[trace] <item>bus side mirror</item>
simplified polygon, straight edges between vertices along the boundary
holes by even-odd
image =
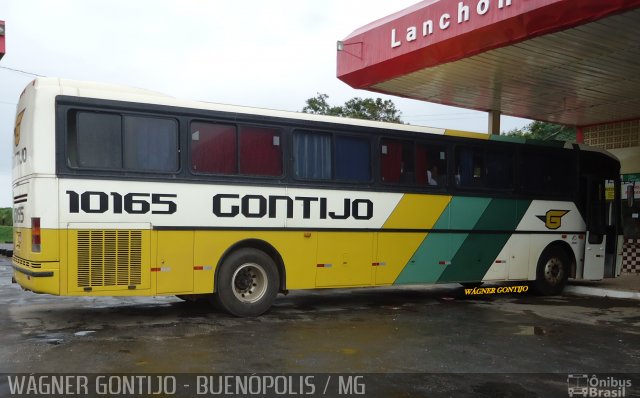
[[[631,184],[627,185],[626,189],[627,197],[627,202],[629,208],[633,207],[634,203],[634,191],[635,181],[634,184]]]

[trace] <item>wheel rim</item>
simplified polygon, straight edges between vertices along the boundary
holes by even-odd
[[[556,257],[551,257],[546,263],[544,269],[544,276],[549,284],[554,285],[560,284],[564,277],[564,267],[563,263],[560,259]]]
[[[247,263],[242,265],[235,271],[231,280],[231,287],[235,296],[240,302],[247,303],[254,303],[260,300],[266,293],[268,286],[268,281],[266,272],[261,265],[254,263]]]

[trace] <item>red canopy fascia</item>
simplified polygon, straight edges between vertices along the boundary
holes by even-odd
[[[5,53],[5,23],[4,21],[0,21],[0,59],[2,59],[2,58]]]
[[[520,42],[538,36],[566,29],[600,19],[607,16],[640,7],[640,0],[426,0],[404,10],[358,29],[341,42],[337,57],[337,77],[352,87],[364,89],[381,82],[426,68],[469,57],[482,52]]]

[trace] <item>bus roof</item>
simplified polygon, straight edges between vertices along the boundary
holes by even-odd
[[[35,88],[40,89],[50,87],[58,91],[63,95],[114,100],[140,102],[161,105],[245,114],[301,120],[370,127],[391,130],[407,131],[443,135],[448,130],[440,128],[374,121],[304,113],[216,103],[181,99],[153,91],[120,85],[90,82],[58,78],[38,77],[33,82]],[[480,136],[486,136],[486,134],[476,133],[471,133]]]
[[[521,137],[495,135],[450,129],[366,120],[304,113],[215,103],[181,99],[153,91],[121,85],[73,80],[60,78],[38,77],[32,83],[35,89],[49,89],[63,95],[110,100],[137,102],[160,105],[218,111],[223,112],[319,122],[367,127],[395,131],[411,132],[461,137],[485,140],[514,142],[561,148],[571,148],[572,144],[564,141],[550,140],[546,141],[525,139]]]

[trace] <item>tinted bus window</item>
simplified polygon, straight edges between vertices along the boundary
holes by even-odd
[[[503,189],[508,189],[513,187],[514,176],[513,171],[513,153],[490,150],[485,153],[486,171],[486,185],[488,188]]]
[[[251,126],[242,126],[238,127],[234,125],[206,122],[193,122],[190,127],[191,135],[191,156],[192,170],[198,173],[229,175],[281,176],[283,167],[280,131],[276,129]]]
[[[553,152],[549,150],[544,151],[539,151],[528,149],[523,149],[521,156],[521,184],[523,191],[528,193],[554,196],[561,195],[570,195],[573,189],[575,177],[575,159],[569,152],[565,153]]]
[[[191,139],[191,154],[192,170],[199,173],[220,174],[237,174],[237,148],[236,127],[231,125],[203,122],[193,122],[190,127]]]
[[[415,176],[416,176],[416,184],[431,186],[431,187],[446,186],[447,182],[447,174],[446,147],[436,145],[416,144]]]
[[[484,186],[485,167],[483,150],[467,148],[458,148],[456,155],[456,185],[463,187],[480,187]]]
[[[68,149],[69,163],[71,167],[114,170],[166,172],[175,171],[179,168],[178,152],[178,124],[174,119],[120,115],[83,111],[77,113],[75,124],[71,123],[68,135]]]
[[[69,160],[72,167],[104,169],[117,169],[122,168],[122,147],[121,116],[114,114],[103,114],[91,112],[79,112],[77,115],[77,124],[75,130],[70,131],[70,146],[76,151],[70,151],[70,155],[75,152],[76,160],[71,155]]]
[[[414,147],[413,142],[400,140],[383,138],[381,141],[380,155],[381,175],[381,181],[388,183],[402,183],[400,182],[412,183],[415,181],[414,158]]]
[[[128,170],[151,171],[175,171],[179,168],[178,159],[178,128],[176,120],[159,118],[124,116],[124,168]]]
[[[240,173],[247,175],[274,176],[282,176],[282,153],[279,130],[267,128],[255,127],[240,127],[239,136],[239,147]]]
[[[305,132],[295,132],[293,140],[294,174],[296,178],[307,179],[330,179],[332,175],[331,164],[332,155],[331,148],[331,136],[328,134],[324,134]]]
[[[335,136],[335,178],[339,180],[352,181],[370,181],[371,177],[371,168],[370,143],[369,139],[356,137],[344,136]]]
[[[455,177],[456,185],[465,188],[477,188],[508,189],[512,188],[514,179],[513,167],[514,157],[513,153],[503,150],[486,150],[483,148],[470,148],[460,147],[456,152],[456,173]]]

